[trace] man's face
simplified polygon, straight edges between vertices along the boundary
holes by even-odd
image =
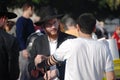
[[[45,28],[46,33],[50,36],[54,36],[57,35],[59,24],[58,20],[55,18],[53,19],[52,19],[46,22],[44,26]]]
[[[116,29],[116,33],[120,35],[120,27],[119,25]]]
[[[4,17],[0,17],[0,27],[4,27],[7,21],[7,17],[3,16]]]
[[[29,15],[31,18],[34,12],[34,7],[29,7],[28,9],[29,13]]]

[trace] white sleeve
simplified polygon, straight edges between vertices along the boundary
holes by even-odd
[[[112,55],[110,51],[109,47],[106,47],[106,55],[105,68],[105,72],[109,72],[114,70],[114,67]]]
[[[63,61],[70,57],[71,53],[70,52],[70,46],[71,42],[70,44],[70,39],[69,39],[65,41],[58,47],[60,48],[57,48],[53,56],[54,56],[54,58],[58,61]]]

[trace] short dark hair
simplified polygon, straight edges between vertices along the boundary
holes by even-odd
[[[96,23],[96,18],[90,13],[84,13],[80,15],[77,20],[77,24],[79,25],[81,32],[88,34],[91,34],[93,31],[95,27]]]
[[[22,7],[23,11],[27,10],[29,7],[33,8],[34,6],[32,2],[26,2]]]

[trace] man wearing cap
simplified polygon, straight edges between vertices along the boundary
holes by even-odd
[[[62,15],[58,15],[54,9],[49,6],[47,7],[42,7],[39,14],[41,15],[40,18],[41,16],[41,20],[37,23],[35,24],[39,24],[43,27],[45,34],[40,36],[36,38],[34,42],[31,50],[30,51],[30,62],[28,66],[28,67],[30,74],[34,79],[32,79],[32,80],[36,79],[34,80],[45,80],[43,79],[44,73],[40,73],[40,71],[36,69],[35,68],[34,59],[40,55],[49,56],[53,54],[51,53],[54,53],[57,47],[58,48],[62,42],[70,38],[74,38],[76,37],[62,32],[59,29],[59,22],[58,18],[62,17]],[[58,76],[60,80],[64,80],[64,76],[65,64],[64,62],[60,62],[62,63],[58,64],[55,66],[50,67],[50,71],[46,74],[48,75],[44,75],[48,77],[48,80],[50,79],[51,80],[58,80]]]
[[[6,25],[7,19],[9,19],[16,18],[17,16],[17,15],[11,12],[9,12],[7,11],[7,7],[5,6],[0,5],[0,80],[17,80],[19,76],[19,65],[18,61],[19,51],[19,46],[17,41],[16,38],[9,34],[4,30],[4,26]]]

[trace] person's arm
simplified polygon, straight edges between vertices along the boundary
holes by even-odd
[[[64,61],[65,60],[71,56],[70,50],[72,49],[67,46],[71,46],[70,45],[71,42],[68,40],[67,40],[63,42],[55,52],[54,54],[41,62],[40,60],[35,62],[37,68],[41,69],[41,68],[45,69],[49,68],[49,67],[54,65],[60,62],[60,61]],[[43,57],[42,55],[41,57]]]
[[[46,70],[50,68],[52,66],[58,63],[59,61],[56,60],[53,55],[42,61],[41,62],[40,57],[42,58],[44,56],[40,55],[39,56],[39,57],[36,57],[35,60],[36,68],[38,69],[42,69]],[[39,61],[38,62],[38,60],[39,60]]]
[[[107,80],[115,80],[114,66],[113,60],[109,47],[106,45],[105,49],[106,47],[105,51],[106,49],[105,58],[106,56],[105,61],[105,72]]]
[[[107,80],[115,80],[115,75],[114,71],[109,71],[111,72],[106,72],[106,76]]]
[[[16,36],[18,40],[20,47],[21,51],[22,50],[26,49],[26,45],[24,40],[23,37],[24,26],[25,28],[23,20],[20,18],[19,18],[16,23]]]
[[[38,57],[41,56],[40,53],[37,52],[41,52],[37,49],[40,49],[38,47],[38,43],[39,39],[35,39],[35,41],[34,41],[32,46],[29,52],[30,52],[29,62],[28,66],[28,70],[30,77],[34,79],[35,77],[35,79],[39,77],[40,78],[42,78],[44,75],[44,71],[43,71],[40,69],[36,68],[34,60],[35,61],[37,61],[43,59]],[[36,58],[37,56],[38,60]]]
[[[49,64],[49,66],[47,67],[47,65],[44,65],[44,67],[43,67],[43,73],[45,73],[44,78],[46,80],[46,79],[52,79],[52,80],[57,77],[59,74],[58,74],[58,70],[57,69],[49,70],[49,69],[51,65]],[[35,64],[37,66],[38,65],[38,63],[42,62],[44,60],[47,59],[47,57],[43,55],[38,55],[35,57],[35,60],[34,60],[35,61]],[[37,69],[41,71],[40,69],[42,69],[42,68],[37,67]],[[53,64],[52,62],[51,64]],[[55,62],[54,64],[56,64]],[[50,59],[50,58],[49,58]],[[52,60],[51,60],[52,61]],[[40,65],[41,66],[41,65]],[[49,71],[48,71],[49,70]]]
[[[36,70],[36,69],[35,65],[34,60],[37,55],[36,48],[36,40],[33,44],[31,49],[29,53],[30,54],[28,67],[28,71],[30,75],[30,77],[39,77],[37,76],[33,74],[32,75],[32,71]],[[35,72],[38,73],[38,71]]]

